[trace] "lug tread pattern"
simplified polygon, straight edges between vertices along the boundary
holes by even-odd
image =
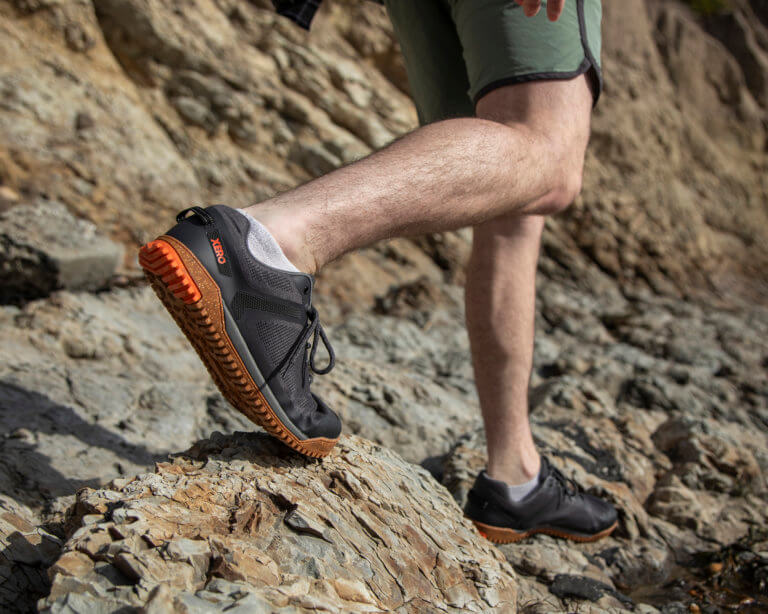
[[[502,527],[497,527],[474,521],[473,522],[479,533],[491,542],[499,544],[507,544],[517,542],[537,533],[542,533],[569,540],[582,543],[593,542],[609,535],[616,529],[618,522],[604,530],[589,536],[571,534],[565,531],[549,528],[536,528],[525,531],[517,531],[513,529]]]

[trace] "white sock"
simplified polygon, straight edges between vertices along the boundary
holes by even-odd
[[[522,484],[516,485],[512,485],[506,484],[510,500],[516,502],[517,502],[523,499],[537,487],[539,483],[539,476],[537,475],[531,480]]]
[[[247,242],[250,253],[259,261],[271,267],[282,270],[293,272],[299,272],[299,269],[287,258],[282,249],[276,240],[266,227],[249,214],[242,210],[236,210],[248,219],[250,226],[247,239]]]
[[[486,478],[503,485],[507,490],[510,501],[515,502],[520,501],[533,491],[539,485],[539,475],[536,476],[531,480],[522,484],[510,485],[503,481],[491,478],[486,474]]]

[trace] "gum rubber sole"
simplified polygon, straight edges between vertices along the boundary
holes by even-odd
[[[225,398],[240,412],[291,448],[307,456],[318,458],[328,455],[338,439],[322,438],[300,439],[284,426],[258,388],[226,332],[222,300],[218,286],[192,252],[175,238],[164,235],[140,248],[139,261],[154,291],[193,346]]]
[[[618,521],[606,529],[593,535],[577,535],[554,529],[544,528],[533,529],[526,531],[516,531],[510,528],[496,527],[472,520],[472,521],[482,536],[495,543],[502,544],[514,543],[538,533],[542,533],[578,542],[591,542],[596,541],[611,534],[618,525]]]

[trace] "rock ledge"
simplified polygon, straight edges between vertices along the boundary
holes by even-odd
[[[212,612],[245,605],[248,612],[301,611],[360,612],[397,611],[514,611],[517,594],[516,577],[500,553],[476,533],[448,492],[424,470],[406,462],[392,452],[357,437],[344,437],[332,454],[321,462],[303,460],[261,433],[239,433],[227,437],[218,433],[157,466],[155,472],[113,481],[106,489],[83,489],[71,511],[76,530],[68,540],[60,558],[51,568],[52,592],[39,606],[46,612],[107,611],[143,607],[145,611]]]

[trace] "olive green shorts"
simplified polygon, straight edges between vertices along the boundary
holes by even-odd
[[[596,102],[602,87],[600,64],[601,32],[601,0],[566,0],[562,15],[555,23],[548,20],[544,1],[538,15],[526,18],[522,8],[513,0],[384,0],[402,49],[412,94],[422,124],[453,117],[474,115],[475,103],[487,93],[499,87],[538,80],[569,79],[589,72]]]

